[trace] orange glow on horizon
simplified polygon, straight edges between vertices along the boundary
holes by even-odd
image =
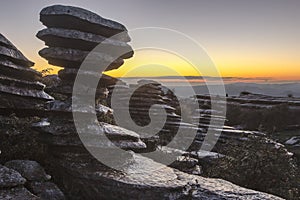
[[[243,59],[232,61],[234,60],[229,60],[222,57],[224,59],[213,59],[216,65],[221,77],[238,77],[246,79],[252,79],[286,81],[300,81],[300,67],[297,63],[296,60],[288,62],[283,61],[279,62],[274,60],[268,61],[262,59],[258,59],[255,61],[251,61]],[[200,76],[199,72],[193,68],[190,64],[175,57],[177,56],[168,55],[162,52],[158,54],[152,54],[147,52],[144,54],[140,54],[136,53],[134,57],[125,61],[124,65],[118,69],[105,72],[105,74],[116,77],[145,77],[168,76],[174,76],[178,75],[183,76]],[[34,56],[36,64],[35,63],[34,69],[41,71],[44,69],[51,68],[50,74],[57,74],[61,67],[52,66],[47,63],[47,61],[40,57]],[[206,76],[217,76],[214,74],[209,74],[209,70],[201,75]],[[167,66],[171,69],[164,69],[160,68],[160,64]],[[172,68],[179,72],[177,74],[172,72]],[[138,67],[142,65],[145,65],[139,71]]]

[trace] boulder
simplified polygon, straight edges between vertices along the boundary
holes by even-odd
[[[62,192],[54,183],[50,182],[39,182],[33,181],[35,182],[30,182],[27,187],[30,188],[28,189],[37,196],[44,200],[64,200],[65,198],[64,194]]]
[[[16,171],[12,169],[10,169],[4,166],[0,165],[0,191],[2,187],[3,188],[8,188],[17,186],[24,185],[26,181],[21,175],[21,174]]]
[[[63,200],[66,198],[62,192],[54,183],[50,182],[51,176],[45,173],[44,168],[40,164],[35,161],[25,160],[11,160],[13,161],[6,162],[5,165],[9,170],[14,171],[21,177],[23,182],[18,185],[13,185],[18,187],[11,188],[8,192],[7,190],[6,193],[18,197],[19,193],[24,193],[25,197],[31,195],[30,192],[35,195],[36,195],[36,199],[50,200],[54,199],[55,200]],[[15,177],[7,172],[6,171],[6,176],[9,176],[11,180]],[[24,186],[19,186],[24,185],[27,189],[17,189]],[[26,184],[24,184],[26,180]],[[28,189],[29,191],[25,190]],[[1,197],[1,191],[0,192]],[[0,189],[1,190],[1,186]]]
[[[13,169],[17,171],[24,177],[29,181],[47,181],[51,179],[51,176],[47,175],[41,165],[35,161],[23,160],[14,160],[12,161],[6,162],[5,165],[7,167]]]

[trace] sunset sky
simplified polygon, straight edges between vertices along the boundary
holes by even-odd
[[[79,6],[95,12],[104,17],[118,21],[125,25],[129,30],[141,27],[162,27],[177,30],[191,37],[204,47],[209,55],[215,63],[222,76],[227,77],[254,77],[279,80],[300,80],[300,0],[253,0],[249,1],[233,0],[191,0],[187,1],[177,0],[154,1],[142,0],[97,0],[75,1],[29,0],[23,1],[19,0],[1,1],[0,24],[1,32],[10,40],[30,59],[36,63],[35,68],[39,70],[50,67],[45,60],[38,55],[38,51],[46,46],[41,41],[35,37],[36,33],[45,27],[39,21],[39,12],[44,7],[55,4]],[[168,61],[169,65],[184,75],[195,75],[195,73],[182,63],[174,58],[167,55],[161,56],[159,52],[147,52],[157,59],[157,63]],[[117,71],[110,73],[119,77],[130,69],[142,63],[147,54],[136,54],[134,58],[126,62],[126,64]],[[144,70],[131,75],[140,76],[174,75],[166,73],[158,68],[154,68],[150,70]],[[214,75],[209,73],[204,76]]]

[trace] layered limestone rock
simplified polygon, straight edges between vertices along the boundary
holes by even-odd
[[[80,50],[85,51],[90,51],[96,47],[100,43],[105,47],[105,51],[103,53],[110,55],[117,55],[122,52],[121,50],[129,52],[125,56],[124,54],[123,58],[128,58],[132,56],[133,52],[130,46],[125,42],[107,38],[100,35],[80,31],[76,30],[72,30],[59,28],[48,28],[42,30],[38,32],[37,37],[45,42],[46,46],[56,47],[60,47]]]
[[[35,64],[30,61],[6,38],[0,34],[0,117],[0,162],[5,164],[5,166],[0,165],[0,199],[6,200],[11,199],[22,200],[45,199],[64,199],[64,195],[55,184],[49,181],[49,175],[46,181],[38,176],[45,175],[44,171],[40,165],[33,161],[19,160],[7,161],[13,159],[24,159],[41,158],[43,153],[41,145],[37,143],[36,139],[37,135],[31,128],[31,124],[38,121],[40,116],[45,115],[44,102],[52,101],[53,97],[44,92],[45,87],[42,83],[38,82],[42,78],[40,73],[31,68]],[[37,183],[41,185],[37,190],[32,186]]]
[[[99,82],[101,71],[111,69],[110,67],[106,69],[102,68],[96,70],[94,69],[77,70],[82,63],[87,55],[96,46],[101,43],[106,47],[104,52],[96,52],[97,61],[99,66],[109,65],[117,68],[123,64],[123,58],[128,58],[133,55],[132,48],[125,42],[129,41],[129,36],[127,39],[117,38],[119,40],[107,38],[126,30],[123,25],[101,17],[84,9],[68,6],[55,5],[43,9],[40,14],[41,20],[48,28],[41,31],[36,35],[50,47],[40,51],[40,55],[48,60],[50,64],[55,64],[65,68],[58,73],[61,82],[57,85],[47,90],[58,98],[52,103],[47,106],[51,113],[49,119],[49,126],[45,121],[41,124],[42,132],[48,134],[49,140],[43,140],[53,146],[66,146],[82,148],[82,145],[77,133],[72,116],[72,111],[85,114],[88,119],[90,115],[101,115],[101,113],[107,114],[111,110],[100,104],[101,100],[106,99],[108,86],[115,83],[117,80],[104,74]],[[141,142],[138,135],[134,133],[118,127],[104,123],[99,123],[91,121],[91,129],[96,131],[90,135],[96,138],[98,134],[103,133],[123,148],[132,150],[141,148],[145,148],[145,144]],[[96,100],[96,110],[89,108],[79,108],[74,110],[72,106],[72,98],[82,94],[76,94],[72,97],[74,82],[77,75],[81,75],[86,81],[81,81],[79,85],[81,93],[84,93],[92,88],[87,82],[92,80],[99,83],[95,90]],[[119,57],[115,62],[111,57],[121,49],[129,52],[127,55]],[[60,24],[59,20],[68,21],[68,24]],[[102,145],[90,144],[100,148],[105,147]],[[61,116],[57,121],[56,117],[57,115]],[[101,131],[95,128],[101,126]]]
[[[110,88],[108,103],[113,108],[115,113],[125,113],[128,109],[131,116],[127,118],[123,117],[120,125],[128,129],[132,129],[131,122],[133,121],[137,126],[142,127],[148,126],[150,123],[153,128],[148,133],[144,131],[144,134],[149,137],[142,138],[144,142],[146,142],[149,151],[154,151],[158,145],[166,145],[171,141],[178,131],[179,126],[187,132],[198,127],[187,123],[183,123],[180,114],[172,105],[177,106],[179,104],[177,99],[171,99],[169,93],[173,93],[157,82],[146,80],[140,80],[137,84],[125,85],[118,85]],[[117,99],[112,106],[111,98]],[[164,122],[163,127],[159,127],[160,122]],[[156,135],[152,135],[151,131],[155,131]],[[134,131],[140,132],[138,129]]]
[[[207,135],[207,133],[209,127],[218,139],[215,145],[211,146],[215,152],[226,156],[219,159],[215,162],[208,165],[200,161],[203,171],[203,175],[222,178],[243,186],[279,195],[288,199],[295,199],[300,195],[297,184],[299,178],[298,167],[294,159],[295,155],[287,150],[285,146],[271,139],[264,133],[256,131],[252,131],[238,130],[232,127],[224,126],[217,121],[224,118],[224,113],[217,109],[212,109],[212,100],[220,104],[217,106],[225,106],[227,102],[220,98],[199,95],[195,98],[199,101],[199,109],[194,111],[193,115],[197,116],[200,112],[200,117],[193,117],[195,126],[198,122],[200,128],[196,138],[195,138],[193,146],[197,148],[203,145],[211,145],[208,143],[204,143],[204,139]],[[249,179],[250,177],[254,177],[251,182]],[[210,120],[215,121],[209,125]]]
[[[42,23],[48,27],[37,34],[37,37],[44,41],[49,47],[44,49],[39,52],[41,56],[48,60],[49,63],[66,68],[79,68],[85,58],[100,42],[103,47],[100,51],[96,51],[92,52],[97,58],[98,65],[103,66],[109,65],[108,69],[99,69],[100,72],[106,70],[116,69],[123,64],[122,58],[128,58],[132,57],[133,53],[132,49],[126,42],[130,41],[126,28],[122,25],[116,22],[102,18],[96,14],[83,9],[69,6],[54,5],[43,9],[40,14]],[[127,39],[114,37],[116,34],[124,36],[125,35]],[[119,55],[121,50],[126,51],[125,55]],[[112,58],[117,54],[117,59]]]
[[[65,99],[71,96],[73,86],[75,78],[82,63],[88,55],[94,56],[95,60],[88,64],[93,66],[97,66],[97,70],[91,68],[79,71],[81,75],[89,80],[99,81],[101,72],[118,68],[124,63],[123,58],[129,58],[133,56],[133,50],[127,43],[130,39],[124,26],[116,22],[103,18],[96,14],[80,8],[69,6],[55,5],[43,9],[40,14],[40,18],[42,22],[47,28],[38,32],[37,37],[45,42],[48,47],[41,50],[39,54],[43,57],[48,60],[49,64],[60,66],[65,68],[59,72],[59,78],[63,81],[58,86],[54,87],[48,91],[56,97]],[[107,96],[106,84],[114,84],[115,80],[111,77],[103,75],[96,93],[99,98],[103,99]],[[91,52],[100,42],[102,46],[102,49]],[[84,90],[88,90],[90,86],[83,83]],[[56,92],[65,96],[55,95]]]
[[[36,134],[30,128],[30,123],[37,121],[39,116],[44,114],[44,106],[45,102],[53,100],[53,97],[44,92],[44,85],[39,82],[42,74],[30,68],[35,64],[29,60],[4,36],[0,33],[0,120],[0,139],[1,143],[0,148],[1,153],[0,162],[4,162],[11,159],[31,159],[36,158],[41,151],[40,150],[41,146],[35,142]]]
[[[29,112],[30,109],[34,110],[39,108],[46,101],[52,100],[53,98],[44,92],[44,85],[37,81],[41,78],[41,74],[34,70],[30,68],[35,64],[28,60],[10,41],[1,34],[0,35],[0,97],[1,95],[0,102],[1,106],[0,107],[1,112],[8,111],[14,112],[20,110]]]

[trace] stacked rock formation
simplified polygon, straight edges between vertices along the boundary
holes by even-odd
[[[6,112],[15,112],[24,113],[24,109],[27,115],[36,110],[46,101],[52,100],[53,98],[44,92],[44,85],[38,82],[37,81],[41,78],[41,74],[30,68],[35,64],[28,60],[10,41],[1,34],[0,35],[0,95],[1,113]]]
[[[125,27],[118,23],[101,17],[95,14],[80,8],[56,5],[48,7],[42,10],[40,14],[40,20],[47,28],[38,32],[37,37],[45,42],[48,47],[41,50],[39,53],[42,57],[48,60],[49,64],[64,67],[64,69],[59,72],[59,77],[63,82],[53,90],[63,95],[71,96],[73,85],[75,78],[78,73],[79,68],[86,57],[100,42],[103,47],[98,51],[93,53],[97,58],[97,63],[92,65],[97,65],[97,69],[81,70],[79,72],[89,80],[92,79],[99,80],[101,72],[108,70],[116,69],[123,64],[123,58],[130,58],[133,54],[131,47],[127,44],[130,40]],[[100,97],[105,97],[106,91],[105,84],[111,84],[111,77],[103,75],[101,79],[108,79],[105,81],[101,81],[96,94]],[[121,54],[120,51],[125,51],[125,54]],[[113,35],[114,38],[110,39]],[[116,59],[113,58],[117,55]]]
[[[65,96],[50,104],[48,108],[52,112],[51,123],[47,125],[46,120],[41,124],[47,127],[44,131],[51,139],[47,140],[50,144],[58,146],[64,146],[68,144],[71,146],[80,146],[81,143],[78,137],[76,138],[77,133],[72,118],[72,97],[73,87],[76,75],[81,74],[87,81],[100,79],[100,74],[104,71],[117,68],[123,63],[123,59],[132,56],[132,49],[126,42],[130,40],[129,36],[126,33],[114,40],[107,38],[121,32],[126,32],[126,28],[122,25],[116,22],[106,19],[86,10],[79,8],[67,6],[55,5],[43,9],[40,14],[40,19],[45,26],[49,27],[37,33],[37,37],[44,41],[49,47],[43,49],[38,53],[48,61],[50,65],[51,63],[65,68],[59,72],[59,76],[61,83],[49,90],[57,96]],[[129,131],[120,129],[111,125],[102,123],[101,126],[108,137],[117,138],[115,142],[120,144],[125,148],[142,148],[146,145],[140,141],[138,136]],[[107,47],[105,52],[97,52],[96,56],[100,61],[97,65],[101,67],[97,72],[95,69],[78,71],[81,64],[89,53],[96,46],[101,43]],[[108,86],[117,82],[114,78],[103,75],[96,90],[96,100],[105,99]],[[92,115],[105,110],[103,105],[97,104],[100,108],[95,111],[89,108],[73,108],[73,112],[85,113],[87,116]],[[126,55],[120,55],[121,57],[114,61],[111,54],[117,54],[120,48],[126,48],[130,53]],[[74,98],[78,95],[83,95],[86,91],[92,89],[81,80],[80,85],[83,94],[75,94]],[[56,119],[57,113],[62,118]],[[103,68],[111,62],[108,68]],[[61,126],[61,130],[56,129]]]
[[[54,98],[44,92],[44,85],[38,82],[41,78],[41,74],[33,69],[31,68],[34,64],[25,57],[7,38],[0,34],[0,120],[0,139],[1,143],[0,148],[1,153],[0,162],[4,162],[8,160],[20,158],[24,159],[33,158],[39,151],[36,149],[40,147],[35,141],[36,134],[30,130],[30,124],[35,120],[35,117],[44,114],[44,103],[53,99]]]
[[[114,112],[119,113],[129,110],[130,117],[124,119],[120,125],[128,129],[132,129],[131,124],[126,122],[133,121],[137,126],[142,127],[152,124],[155,129],[156,127],[154,123],[159,123],[165,120],[164,126],[161,129],[158,125],[156,130],[150,130],[158,134],[152,137],[146,137],[142,139],[151,151],[155,150],[157,145],[167,145],[171,141],[178,131],[179,126],[180,128],[188,130],[197,128],[197,127],[187,123],[183,123],[181,119],[180,110],[178,114],[176,109],[179,104],[178,100],[172,92],[157,82],[148,80],[140,80],[137,84],[127,85],[120,85],[110,88],[110,91],[108,100],[108,104],[111,105],[111,98],[112,94],[117,100],[113,106]],[[152,121],[150,117],[154,117]],[[140,130],[133,130],[138,132]]]
[[[37,34],[39,38],[43,39],[49,47],[41,51],[40,55],[52,63],[66,68],[58,74],[62,80],[61,85],[56,88],[55,94],[63,93],[63,98],[50,104],[49,105],[50,117],[33,126],[41,132],[41,139],[48,146],[49,161],[56,180],[61,184],[71,199],[181,199],[192,198],[196,199],[211,198],[224,198],[228,195],[232,198],[246,196],[252,198],[281,199],[270,195],[244,189],[224,181],[212,180],[186,174],[160,164],[148,158],[132,153],[128,159],[120,161],[123,170],[119,171],[109,168],[92,157],[83,146],[77,134],[72,116],[72,111],[84,115],[83,123],[89,123],[89,116],[98,112],[85,107],[71,108],[70,95],[72,91],[71,87],[76,73],[82,73],[91,79],[96,76],[94,71],[78,72],[78,68],[90,49],[97,43],[94,39],[101,36],[106,38],[125,30],[123,25],[101,17],[84,9],[67,6],[54,5],[41,10],[41,21],[49,28]],[[92,122],[93,124],[85,129],[86,135],[95,139],[86,145],[101,152],[111,152],[112,157],[114,152],[106,143],[103,136],[98,137],[103,133],[117,146],[126,150],[139,151],[147,147],[140,139],[139,135],[132,131],[102,122]],[[108,42],[109,46],[113,45],[114,52],[121,48],[118,41],[122,43],[129,41],[129,36],[124,35],[113,42]],[[100,58],[103,58],[103,67],[108,62],[111,51],[101,52]],[[113,63],[108,69],[115,68],[121,64],[121,59],[130,56],[126,54]],[[111,78],[105,79],[100,81],[100,88],[111,84]],[[95,132],[95,126],[100,127],[100,132]],[[194,181],[196,179],[201,182],[201,186]],[[222,186],[223,191],[215,189]],[[88,39],[94,38],[92,42]],[[83,88],[85,83],[81,83]],[[63,31],[56,29],[64,29]],[[93,34],[90,38],[89,34]]]
[[[30,129],[30,124],[39,119],[37,117],[45,114],[44,106],[45,102],[53,100],[53,97],[44,92],[44,85],[38,82],[41,78],[41,74],[33,69],[30,68],[35,64],[30,61],[6,38],[0,33],[0,104],[1,102],[0,111],[0,139],[1,143],[0,148],[0,163],[6,162],[4,166],[0,165],[0,199],[23,199],[27,200],[40,199],[64,199],[64,195],[53,183],[49,182],[49,175],[47,180],[35,179],[31,179],[30,175],[36,174],[35,168],[43,169],[35,161],[7,161],[13,158],[35,158],[40,156],[42,148],[36,141],[36,133]],[[35,186],[37,184],[40,186]]]

